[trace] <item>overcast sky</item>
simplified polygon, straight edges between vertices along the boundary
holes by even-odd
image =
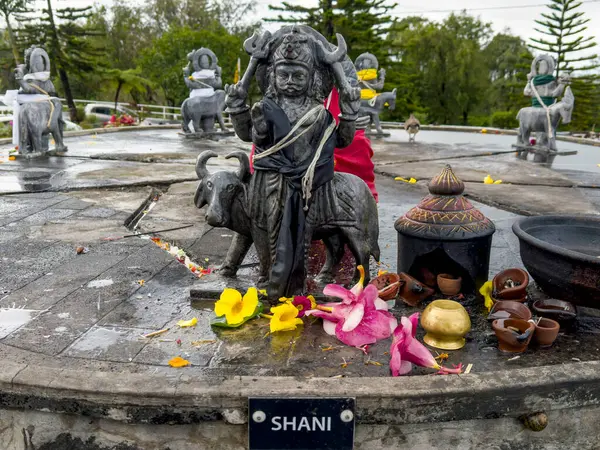
[[[479,15],[482,20],[491,22],[495,31],[499,32],[506,28],[526,39],[536,35],[533,29],[534,19],[539,18],[541,13],[548,10],[545,0],[433,0],[406,1],[398,0],[399,5],[395,9],[393,14],[398,17],[404,17],[412,13],[424,16],[432,20],[441,20],[449,14],[448,10],[459,11],[466,8],[471,14]],[[600,37],[600,0],[584,0],[581,9],[591,21],[588,25],[587,35],[595,34],[597,43]],[[257,18],[272,17],[276,15],[268,10],[268,4],[280,3],[276,0],[256,0],[257,6],[255,14]],[[95,2],[88,0],[54,0],[53,3],[58,7],[70,6],[79,7],[90,5]],[[301,4],[306,5],[317,4],[317,0],[287,0],[293,4]],[[110,5],[113,0],[100,0],[96,3]],[[277,28],[277,25],[267,24],[268,29]],[[508,9],[493,9],[479,10],[483,8],[494,8],[499,7]],[[44,0],[37,0],[39,5],[46,4]],[[131,0],[138,3],[144,0]],[[523,7],[528,5],[536,5],[529,7]]]

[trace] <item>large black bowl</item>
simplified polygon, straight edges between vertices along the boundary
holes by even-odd
[[[519,237],[521,258],[526,268],[541,288],[551,297],[569,301],[576,304],[600,309],[600,216],[537,216],[521,219],[513,224],[513,232]]]

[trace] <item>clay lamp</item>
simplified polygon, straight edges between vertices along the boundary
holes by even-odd
[[[454,276],[450,274],[444,274],[446,273],[437,275],[437,284],[439,289],[442,294],[450,296],[454,296],[460,293],[461,288],[462,284],[462,278]]]
[[[531,322],[519,319],[498,319],[493,321],[492,327],[498,339],[499,349],[504,352],[511,353],[521,353],[526,350],[533,336],[535,329],[535,325]]]
[[[549,347],[553,344],[557,337],[559,332],[560,327],[559,323],[554,320],[542,317],[535,322],[535,328],[534,341],[537,342],[540,347]]]
[[[401,285],[405,283],[401,280],[399,275],[394,273],[386,273],[378,276],[369,283],[375,286],[379,292],[379,298],[383,300],[392,300],[396,298],[401,286]]]
[[[427,333],[424,337],[424,342],[432,347],[447,350],[456,350],[462,348],[465,344],[465,335],[471,330],[471,323],[470,318],[466,310],[460,303],[450,300],[435,300],[426,307],[421,316],[421,325]]]
[[[411,306],[417,306],[424,300],[434,294],[434,290],[407,274],[402,272],[399,276],[402,283],[400,288],[399,295],[405,303]]]
[[[532,318],[532,314],[528,307],[522,303],[515,301],[505,300],[496,302],[492,307],[488,316],[488,320],[512,318],[520,319],[528,321]]]
[[[538,300],[533,303],[532,307],[536,314],[539,316],[552,319],[558,322],[562,328],[567,328],[572,327],[575,323],[577,315],[577,310],[575,306],[568,302],[556,299],[547,299],[545,300]]]
[[[527,292],[526,290],[529,283],[529,276],[526,271],[518,268],[512,268],[499,272],[493,279],[493,289],[492,296],[495,301],[506,300],[512,300],[524,303],[527,298]]]

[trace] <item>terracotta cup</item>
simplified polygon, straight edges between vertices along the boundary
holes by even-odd
[[[560,327],[559,323],[554,320],[546,318],[542,318],[536,323],[535,328],[534,341],[538,343],[540,347],[548,347],[552,345],[556,339],[558,335]]]
[[[519,268],[512,268],[501,271],[493,279],[493,297],[498,300],[512,300],[521,302],[525,302],[527,293],[526,289],[529,283],[529,276],[527,272]],[[513,287],[505,287],[506,282],[510,279],[517,285]]]
[[[379,292],[379,297],[383,300],[390,300],[395,299],[398,293],[403,282],[398,274],[392,273],[387,273],[378,276],[371,281],[370,284],[375,286]]]
[[[437,277],[437,283],[440,290],[444,295],[452,296],[456,295],[460,293],[462,282],[462,278],[458,277],[448,274],[439,274]]]
[[[497,319],[492,323],[492,327],[498,339],[499,349],[504,352],[513,353],[521,353],[526,350],[532,338],[535,331],[535,327],[533,323],[519,319]],[[518,330],[516,331],[510,328]]]

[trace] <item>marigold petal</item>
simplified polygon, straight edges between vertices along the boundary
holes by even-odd
[[[172,367],[177,368],[185,367],[191,364],[190,363],[189,361],[184,359],[179,356],[173,358],[169,361],[169,365]]]

